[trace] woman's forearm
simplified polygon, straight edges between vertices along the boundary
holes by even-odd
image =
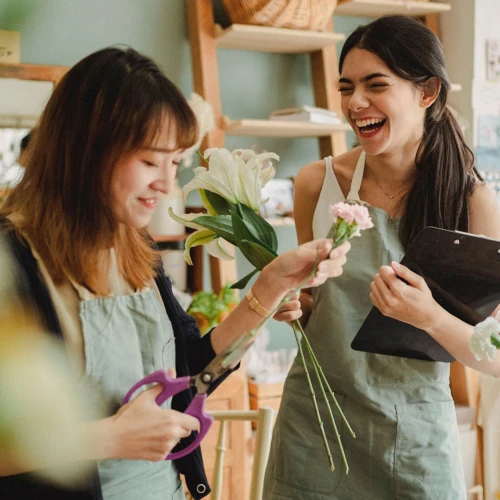
[[[215,352],[219,353],[238,338],[254,329],[263,323],[264,318],[249,306],[249,301],[244,298],[225,320],[215,328],[211,335],[212,346]],[[285,296],[286,292],[272,277],[267,276],[263,271],[259,276],[252,288],[255,297],[264,308],[270,311],[274,310]]]
[[[467,366],[480,372],[498,377],[500,376],[500,351],[498,351],[494,361],[490,361],[486,359],[478,361],[473,354],[469,346],[469,342],[474,330],[472,326],[455,317],[440,307],[440,311],[436,315],[431,325],[424,330],[449,352],[458,361]]]

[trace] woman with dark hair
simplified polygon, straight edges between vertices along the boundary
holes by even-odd
[[[199,448],[186,457],[171,462],[164,458],[180,441],[180,449],[193,442],[199,420],[183,413],[193,398],[191,391],[184,391],[158,408],[155,401],[162,387],[149,388],[120,409],[121,401],[132,385],[158,369],[175,370],[179,376],[199,373],[214,357],[243,334],[261,324],[263,307],[270,310],[312,273],[318,254],[324,258],[311,282],[315,286],[340,273],[349,244],[330,253],[333,244],[327,239],[311,242],[282,255],[264,269],[253,286],[254,296],[263,306],[252,308],[246,299],[213,331],[201,338],[195,320],[186,314],[176,301],[158,255],[145,229],[153,214],[159,192],[170,192],[183,151],[197,141],[197,124],[193,112],[179,90],[170,82],[153,61],[131,49],[109,48],[93,53],[74,66],[56,87],[44,111],[34,139],[23,179],[12,191],[2,209],[2,226],[29,284],[31,297],[43,325],[64,341],[70,357],[90,384],[89,404],[105,403],[104,418],[83,424],[89,437],[88,459],[97,460],[93,476],[78,498],[111,499],[184,499],[179,473],[183,474],[193,498],[201,498],[210,493]],[[72,498],[76,493],[55,493],[24,473],[28,469],[12,464],[10,472],[2,468],[0,495],[2,499]]]
[[[336,470],[330,470],[309,397],[306,378],[300,362],[295,362],[286,381],[267,469],[264,496],[266,500],[291,499],[416,499],[465,500],[465,488],[454,405],[449,386],[449,364],[352,351],[351,342],[373,305],[370,299],[370,282],[380,283],[379,267],[398,261],[421,229],[430,225],[451,230],[460,230],[500,238],[500,222],[498,206],[493,192],[484,185],[475,167],[473,154],[467,146],[457,123],[445,105],[450,87],[441,43],[433,33],[419,21],[405,16],[386,16],[355,30],[344,43],[339,62],[341,105],[345,116],[355,133],[360,146],[340,156],[308,164],[300,171],[295,182],[295,217],[299,243],[330,234],[330,223],[322,217],[326,206],[339,201],[361,201],[368,206],[375,227],[353,241],[349,259],[342,276],[283,306],[275,317],[285,322],[302,317],[306,334],[356,436],[352,438],[336,414],[350,472],[346,475],[333,429],[327,429]],[[485,362],[478,367],[465,352],[460,360],[484,371],[494,371]]]

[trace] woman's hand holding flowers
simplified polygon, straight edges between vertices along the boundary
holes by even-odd
[[[315,287],[321,285],[329,278],[340,276],[343,272],[342,267],[346,262],[346,255],[350,248],[350,243],[346,242],[337,248],[333,249],[332,239],[318,239],[303,244],[295,249],[285,252],[265,266],[262,273],[268,279],[274,280],[279,279],[279,283],[285,294],[301,286],[308,287]],[[316,265],[316,273],[307,281],[312,274]]]

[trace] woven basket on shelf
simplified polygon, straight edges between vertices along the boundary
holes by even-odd
[[[319,31],[323,30],[331,19],[338,0],[223,0],[223,4],[232,23],[237,24],[246,24]]]

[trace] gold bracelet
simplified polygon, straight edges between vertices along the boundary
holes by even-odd
[[[270,317],[272,313],[272,311],[270,311],[263,307],[254,295],[251,289],[250,289],[246,295],[246,299],[248,300],[250,308],[260,315],[261,317],[266,318]]]

